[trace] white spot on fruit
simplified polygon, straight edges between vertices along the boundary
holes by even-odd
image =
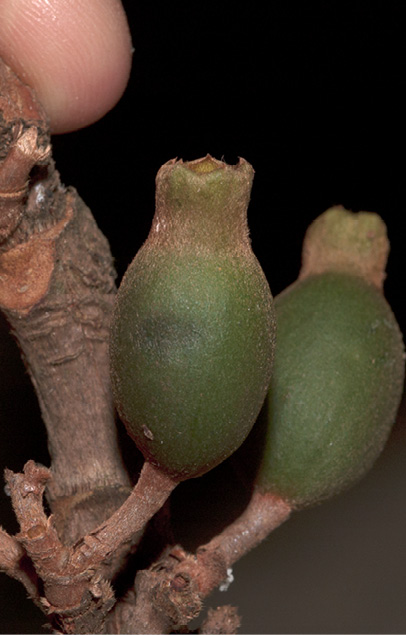
[[[145,425],[142,426],[143,433],[148,439],[153,440],[154,438],[153,432]]]

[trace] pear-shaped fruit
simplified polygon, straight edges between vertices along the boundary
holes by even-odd
[[[298,280],[275,298],[277,321],[277,338],[274,367],[269,393],[259,420],[257,434],[262,435],[263,448],[256,483],[261,490],[276,493],[294,507],[307,506],[325,499],[351,485],[366,473],[382,450],[396,416],[402,393],[404,378],[404,348],[399,326],[381,290],[388,247],[385,227],[379,216],[365,213],[353,214],[341,208],[331,208],[310,226],[305,240],[302,273]]]
[[[199,476],[221,462],[238,448],[249,432],[261,408],[270,380],[273,357],[275,324],[272,299],[268,284],[250,245],[246,216],[253,174],[253,168],[243,159],[234,167],[209,157],[192,162],[170,161],[162,167],[157,176],[156,211],[149,237],[129,267],[119,288],[111,332],[111,371],[113,391],[118,411],[129,433],[147,460],[178,480]]]

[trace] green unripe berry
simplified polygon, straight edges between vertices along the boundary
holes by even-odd
[[[378,285],[382,282],[384,275],[374,266],[365,266],[365,253],[371,263],[376,239],[381,263],[383,250],[387,254],[387,245],[383,239],[384,223],[375,215],[360,216],[335,207],[314,222],[306,238],[307,256],[314,249],[314,262],[304,261],[308,272],[275,299],[277,322],[277,339],[273,374],[267,399],[258,424],[262,429],[264,445],[255,484],[262,490],[274,492],[295,507],[307,506],[325,499],[350,486],[368,471],[383,448],[395,418],[402,394],[404,377],[404,351],[402,337],[395,318]],[[366,270],[373,274],[368,278],[364,275]],[[335,248],[339,257],[333,257]],[[344,255],[348,247],[349,258]],[[319,250],[325,250],[324,258]]]
[[[129,433],[146,458],[172,477],[180,480],[201,475],[215,466],[236,450],[248,434],[262,405],[270,380],[274,343],[274,314],[269,285],[250,247],[246,217],[253,171],[250,165],[242,159],[237,166],[229,166],[210,157],[189,163],[171,161],[162,167],[157,177],[156,212],[149,237],[129,267],[119,288],[111,333],[111,371],[113,390],[118,411]]]

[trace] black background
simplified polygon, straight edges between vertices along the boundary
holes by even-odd
[[[110,242],[120,277],[147,235],[154,210],[154,177],[161,164],[174,157],[190,160],[209,154],[235,164],[240,155],[250,162],[256,171],[249,216],[253,248],[266,273],[274,295],[297,277],[302,237],[309,222],[333,204],[343,204],[347,209],[377,211],[387,224],[392,247],[385,290],[403,331],[406,332],[404,228],[405,183],[404,174],[404,26],[401,2],[333,1],[246,3],[222,2],[188,3],[140,3],[125,0],[135,50],[132,73],[126,93],[118,105],[99,122],[82,131],[54,138],[54,155],[63,183],[76,187]],[[213,597],[207,604],[226,603],[238,604],[244,619],[241,631],[263,633],[401,633],[406,632],[406,607],[404,598],[406,560],[405,533],[406,439],[404,418],[400,417],[387,447],[371,473],[355,488],[320,507],[299,513],[234,568],[235,581],[227,592]],[[19,471],[28,457],[48,464],[45,435],[32,389],[4,324],[0,324],[0,360],[3,378],[0,386],[1,464]],[[3,576],[1,580],[0,632],[38,632],[43,617],[25,601],[23,589]],[[190,526],[204,525],[203,517],[218,513],[225,504],[226,490],[219,490],[217,506],[205,507],[203,487],[194,489],[183,488],[191,507],[179,513]],[[1,523],[10,531],[17,530],[5,496]],[[179,494],[174,506],[182,509]]]

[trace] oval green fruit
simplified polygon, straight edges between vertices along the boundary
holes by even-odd
[[[278,330],[273,374],[267,399],[261,415],[265,442],[256,481],[258,488],[278,494],[296,508],[316,503],[348,487],[366,473],[382,450],[396,415],[402,393],[404,377],[404,351],[402,337],[394,315],[380,291],[361,277],[341,272],[330,271],[298,280],[275,299]]]
[[[198,476],[212,468],[236,450],[250,431],[264,400],[270,380],[274,343],[274,311],[269,286],[249,244],[246,215],[253,172],[249,164],[241,160],[237,166],[229,166],[210,157],[188,163],[172,161],[162,167],[157,178],[157,208],[149,237],[129,267],[119,288],[111,333],[111,371],[113,390],[118,411],[129,433],[147,460],[178,480]]]

